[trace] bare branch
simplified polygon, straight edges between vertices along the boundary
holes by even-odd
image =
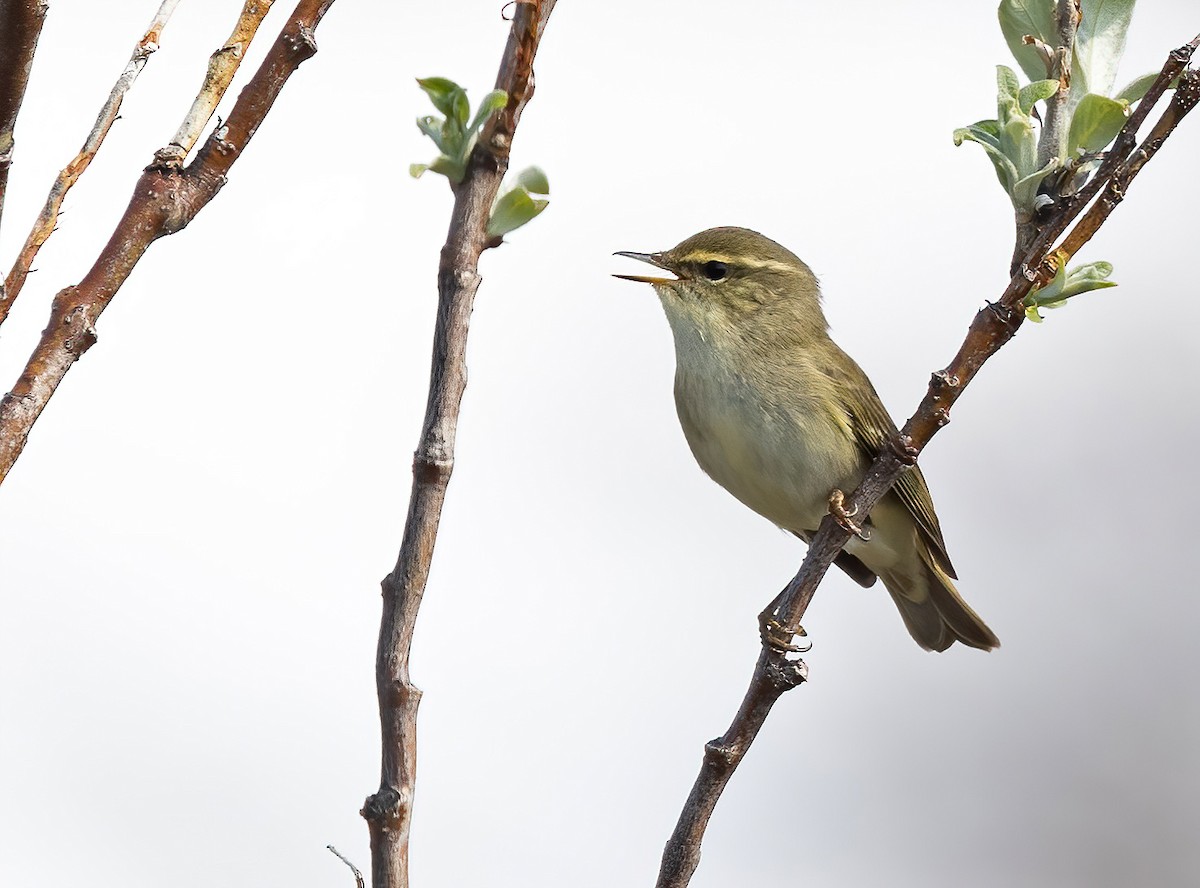
[[[51,189],[46,202],[23,246],[5,282],[4,291],[0,296],[0,325],[6,319],[13,303],[21,291],[37,253],[55,229],[62,203],[67,193],[84,173],[99,150],[112,125],[116,121],[124,97],[134,83],[150,56],[158,49],[162,32],[180,0],[163,0],[153,19],[134,49],[129,61],[115,83],[82,147],[75,157],[58,175]]]
[[[352,872],[354,876],[356,884],[356,888],[365,888],[364,880],[361,871],[348,859],[343,855],[331,844],[326,846],[328,850],[344,863]]]
[[[173,150],[161,151],[139,178],[130,203],[106,246],[81,282],[56,294],[48,325],[14,388],[0,400],[0,483],[23,450],[31,428],[73,363],[96,342],[95,323],[153,241],[183,229],[225,184],[228,173],[271,108],[277,95],[300,64],[317,52],[313,31],[335,0],[301,0],[255,74],[239,96],[226,124],[211,135],[186,169],[171,161]]]
[[[22,104],[32,66],[34,55],[48,6],[45,0],[0,0],[0,217],[2,217],[8,177],[13,156],[15,123]],[[0,303],[5,298],[0,285]]]
[[[1153,155],[1200,94],[1200,77],[1193,71],[1185,75],[1178,94],[1141,148],[1129,157],[1139,127],[1171,81],[1183,71],[1200,43],[1200,37],[1172,53],[1155,83],[1116,140],[1112,151],[1094,178],[1076,198],[1065,203],[1043,227],[998,302],[979,310],[964,342],[947,368],[933,374],[925,397],[899,435],[872,463],[858,488],[845,500],[844,509],[865,516],[901,475],[915,464],[920,452],[938,430],[949,422],[949,410],[987,359],[1014,336],[1024,319],[1023,299],[1036,288],[1048,282],[1076,237],[1075,230],[1057,250],[1051,246],[1103,186],[1123,194],[1123,188]],[[764,644],[740,709],[726,734],[706,745],[703,765],[664,853],[657,888],[682,888],[687,885],[699,861],[701,843],[709,818],[726,784],[749,748],[775,701],[786,691],[805,680],[803,664]],[[800,570],[786,588],[774,613],[785,634],[796,632],[817,587],[851,533],[827,513],[813,539]],[[1117,204],[1098,211],[1091,223],[1086,217],[1077,228],[1094,232]]]
[[[464,179],[453,188],[455,198],[447,240],[442,250],[438,278],[439,304],[434,338],[429,395],[422,435],[414,457],[412,490],[403,539],[395,567],[382,583],[383,604],[376,667],[382,741],[380,787],[365,800],[361,813],[368,823],[372,852],[372,883],[375,888],[405,888],[408,884],[408,848],[415,785],[416,719],[421,693],[410,681],[409,661],[412,638],[429,571],[443,505],[452,469],[458,417],[466,382],[465,350],[474,297],[479,285],[478,260],[491,243],[485,227],[507,167],[513,136],[522,112],[533,93],[533,61],[545,23],[554,5],[553,0],[518,0],[495,87],[508,93],[508,104],[490,119],[472,153]]]
[[[228,40],[211,55],[202,87],[170,144],[180,148],[179,162],[183,161],[192,150],[231,82],[259,26],[275,0],[246,0],[238,20]]]

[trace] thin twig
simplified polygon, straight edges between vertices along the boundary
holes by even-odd
[[[1171,103],[1147,136],[1126,162],[1107,182],[1099,198],[1065,238],[1055,252],[1060,254],[1058,261],[1064,261],[1076,254],[1095,233],[1124,197],[1130,182],[1161,147],[1164,141],[1200,100],[1200,71],[1188,71],[1181,75]]]
[[[543,28],[553,8],[554,0],[521,0],[515,6],[510,32],[495,85],[508,93],[508,104],[489,120],[471,156],[465,178],[453,188],[455,200],[447,240],[442,250],[438,276],[439,304],[434,336],[429,395],[423,429],[413,463],[413,483],[403,539],[394,569],[382,582],[382,612],[376,664],[376,677],[381,726],[381,772],[379,789],[365,800],[361,813],[368,823],[372,853],[372,883],[375,888],[406,888],[408,884],[408,850],[415,782],[417,712],[422,692],[410,681],[409,662],[412,638],[430,567],[442,509],[452,469],[459,411],[466,382],[465,349],[474,296],[480,283],[477,261],[490,242],[485,226],[508,164],[512,139],[522,111],[532,94],[533,63]]]
[[[1154,151],[1140,149],[1131,159],[1128,146],[1118,159],[1106,161],[1096,174],[1105,180],[1089,183],[1087,197],[1068,202],[1046,224],[997,303],[987,305],[976,314],[963,344],[946,369],[933,374],[926,395],[899,435],[872,463],[858,488],[845,500],[844,509],[865,516],[900,476],[915,464],[920,452],[938,430],[949,421],[949,410],[987,359],[1014,336],[1024,319],[1023,300],[1034,288],[1048,283],[1065,246],[1051,247],[1106,182],[1127,183],[1153,155],[1186,110],[1175,106],[1181,101],[1177,96],[1153,130]],[[723,790],[779,697],[806,678],[803,664],[764,644],[739,711],[725,734],[706,745],[702,767],[664,851],[657,888],[682,888],[687,885],[699,861],[701,844],[708,821]],[[774,617],[786,632],[795,633],[822,577],[851,534],[827,513],[811,543],[802,566],[782,596]],[[1117,145],[1134,145],[1136,132],[1167,84],[1185,68],[1200,42],[1199,38],[1172,53],[1151,91],[1118,137]],[[1087,226],[1092,232],[1111,212],[1111,207],[1101,213]],[[1193,85],[1200,83],[1193,74],[1186,75]]]
[[[180,0],[163,0],[159,8],[143,36],[138,41],[129,60],[104,103],[92,129],[83,146],[71,162],[59,172],[41,212],[35,222],[5,282],[4,292],[0,297],[0,325],[6,319],[13,303],[21,291],[37,253],[55,229],[62,203],[67,193],[84,173],[99,150],[111,127],[118,117],[123,100],[152,54],[158,49],[162,32]]]
[[[225,125],[212,134],[186,169],[172,162],[167,151],[140,175],[130,202],[110,239],[81,283],[58,292],[53,301],[49,323],[12,391],[0,398],[0,479],[1,483],[24,448],[29,432],[71,366],[96,340],[95,323],[153,241],[183,229],[222,188],[232,167],[271,108],[281,89],[300,64],[317,52],[313,31],[335,0],[300,0],[257,72],[240,94]]]
[[[1057,157],[1061,163],[1068,161],[1066,156],[1069,121],[1069,97],[1071,89],[1071,69],[1076,35],[1080,19],[1079,0],[1056,0],[1056,44],[1048,62],[1048,78],[1059,82],[1058,91],[1045,100],[1046,111],[1038,144],[1037,168],[1043,169]],[[1042,215],[1036,212],[1030,216],[1022,212],[1016,215],[1015,245],[1010,266],[1010,275],[1017,273],[1020,261],[1037,238],[1043,221],[1034,217]],[[1059,180],[1059,176],[1053,175],[1043,182],[1043,188]],[[1055,190],[1050,196],[1056,200],[1060,197]]]
[[[1071,78],[1072,57],[1080,15],[1079,0],[1057,0],[1056,11],[1057,41],[1048,75],[1049,79],[1057,80],[1059,85],[1056,93],[1045,100],[1046,112],[1039,141],[1037,168],[1043,168],[1055,157],[1064,159],[1069,121],[1068,106]]]
[[[269,11],[275,0],[247,0],[228,40],[210,56],[205,78],[201,89],[170,144],[180,149],[179,162],[183,161],[195,145],[231,82],[263,19]]]
[[[37,44],[48,7],[45,0],[0,0],[0,218],[2,218],[10,166],[13,158],[15,124],[25,93]],[[4,297],[4,287],[0,282],[0,303]]]
[[[356,888],[365,888],[365,885],[362,873],[350,860],[343,855],[331,844],[325,847],[344,863],[352,872],[354,876],[356,884]]]

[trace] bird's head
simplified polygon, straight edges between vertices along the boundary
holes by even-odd
[[[785,247],[754,231],[737,227],[718,227],[698,233],[665,252],[651,253],[621,251],[615,254],[640,260],[670,273],[674,277],[618,274],[614,277],[653,285],[674,328],[680,322],[693,324],[703,332],[714,327],[728,328],[732,325],[774,329],[781,326],[796,334],[823,333],[828,328],[820,306],[818,282],[808,266]]]

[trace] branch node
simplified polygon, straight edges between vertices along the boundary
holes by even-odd
[[[186,153],[181,146],[173,143],[155,151],[152,162],[147,168],[170,173],[181,170],[186,157]]]
[[[960,383],[959,378],[950,372],[949,367],[932,373],[931,376],[930,386],[935,389],[952,388],[957,387]]]
[[[765,676],[773,688],[781,694],[798,686],[806,681],[808,677],[808,666],[802,659],[790,659],[779,655],[768,658],[765,669]]]
[[[986,307],[1007,329],[1011,335],[1015,335],[1023,320],[1023,314],[1016,312],[1002,302],[986,301]],[[1043,280],[1043,284],[1053,277],[1057,267],[1052,264],[1048,266],[1043,262],[1039,269],[1031,272],[1023,267],[1023,274],[1029,281],[1037,281],[1046,270],[1050,273]]]
[[[290,48],[305,58],[309,58],[317,52],[317,47],[314,30],[302,22],[297,22],[297,31],[295,35],[288,35],[284,40]]]
[[[238,150],[236,144],[226,139],[229,133],[229,129],[228,125],[221,125],[213,134],[210,141],[221,154],[226,155],[234,153]]]
[[[402,825],[405,810],[408,806],[400,791],[390,785],[367,797],[359,814],[369,822],[379,824],[384,831],[397,829]]]
[[[901,433],[888,439],[889,448],[893,455],[904,465],[910,468],[916,465],[920,451],[914,444],[910,436]]]
[[[77,359],[97,341],[97,335],[87,306],[78,305],[71,308],[64,317],[62,323],[66,326],[74,328],[71,334],[63,343],[65,349]]]
[[[721,764],[727,766],[731,765],[736,759],[735,752],[731,746],[727,745],[722,742],[723,738],[717,738],[709,741],[705,745],[705,757],[710,760],[719,762]]]

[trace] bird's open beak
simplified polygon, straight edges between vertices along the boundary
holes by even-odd
[[[650,254],[627,251],[616,251],[614,255],[636,259],[671,272],[669,267],[663,262],[661,253]],[[613,276],[620,279],[653,284],[668,284],[676,282],[679,278],[668,278],[636,275],[614,274]]]

